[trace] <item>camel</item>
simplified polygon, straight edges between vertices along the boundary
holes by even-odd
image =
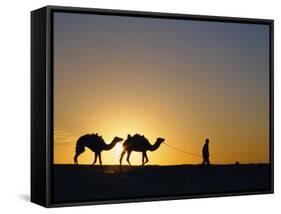
[[[74,158],[74,163],[77,164],[78,164],[78,156],[85,151],[85,147],[89,148],[89,149],[95,153],[94,161],[92,164],[94,165],[96,162],[98,156],[100,165],[102,165],[101,152],[111,150],[116,144],[117,143],[123,141],[123,139],[118,137],[115,137],[110,144],[106,144],[102,137],[97,134],[88,134],[81,136],[77,141],[76,146],[76,150]]]
[[[132,151],[138,152],[142,152],[142,165],[146,164],[149,161],[146,152],[149,151],[154,151],[158,149],[161,144],[162,143],[166,140],[162,138],[157,138],[156,142],[153,145],[149,143],[149,142],[143,135],[135,134],[134,136],[128,135],[127,139],[124,141],[123,146],[123,150],[121,154],[120,160],[119,161],[121,166],[123,157],[127,151],[127,161],[131,166],[130,159],[129,161],[130,157]]]

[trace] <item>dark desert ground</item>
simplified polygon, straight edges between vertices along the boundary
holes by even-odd
[[[144,166],[122,166],[122,171],[119,165],[92,166],[90,165],[64,165],[54,164],[52,170],[53,192],[52,199],[54,203],[73,202],[79,202],[93,200],[95,201],[104,200],[127,199],[139,197],[153,197],[177,195],[197,195],[209,193],[249,192],[269,190],[270,186],[270,164],[248,164],[226,165],[211,165],[210,167],[199,165],[187,165],[165,166],[150,165]]]

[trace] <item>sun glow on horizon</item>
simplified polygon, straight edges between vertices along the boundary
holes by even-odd
[[[119,160],[121,154],[123,150],[122,143],[117,143],[115,147],[113,149],[114,155],[117,160]]]

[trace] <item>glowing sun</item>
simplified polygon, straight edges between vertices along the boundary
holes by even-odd
[[[116,159],[119,159],[122,151],[123,150],[122,143],[118,143],[114,148],[114,155]]]

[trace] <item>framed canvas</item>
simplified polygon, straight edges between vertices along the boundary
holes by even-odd
[[[31,12],[31,201],[45,207],[176,199],[273,193],[273,20],[143,12],[48,6]]]

